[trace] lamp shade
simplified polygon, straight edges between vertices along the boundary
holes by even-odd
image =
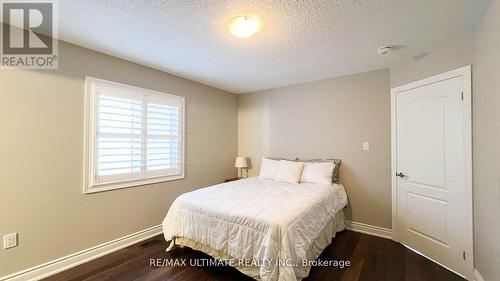
[[[235,163],[235,167],[238,168],[246,168],[248,165],[245,157],[237,157]]]

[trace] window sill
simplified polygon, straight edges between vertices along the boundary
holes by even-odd
[[[83,194],[88,194],[107,191],[113,190],[133,187],[165,182],[183,179],[185,178],[184,174],[180,174],[182,175],[177,175],[151,178],[147,179],[136,180],[121,182],[102,184],[97,184],[89,186],[84,186]]]

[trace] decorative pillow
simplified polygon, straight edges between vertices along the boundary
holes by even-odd
[[[310,163],[304,163],[304,167],[300,178],[300,182],[304,182],[318,184],[328,184],[332,183],[332,179],[333,171],[335,164],[332,162],[322,162],[316,163],[312,162]]]
[[[284,182],[287,183],[296,184],[299,182],[302,171],[304,166],[304,162],[297,162],[293,161],[281,160],[277,174],[275,178],[276,181]]]
[[[339,184],[340,182],[340,172],[341,160],[339,159],[314,159],[310,160],[300,160],[298,161],[303,161],[307,163],[320,163],[331,162],[335,164],[332,175],[332,182],[335,183]]]
[[[280,166],[280,161],[278,160],[274,160],[263,157],[262,158],[261,167],[259,175],[259,178],[264,179],[269,179],[274,180]]]

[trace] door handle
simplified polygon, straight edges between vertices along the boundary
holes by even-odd
[[[401,172],[398,173],[396,173],[396,176],[403,178],[406,176]]]

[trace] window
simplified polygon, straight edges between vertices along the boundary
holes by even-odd
[[[184,177],[184,97],[148,90],[103,80],[87,77],[86,82],[85,121],[85,173],[84,192],[88,193],[179,179]]]

